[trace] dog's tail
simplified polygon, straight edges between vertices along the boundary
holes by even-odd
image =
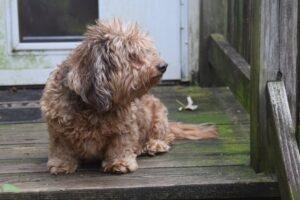
[[[209,124],[202,124],[196,125],[190,124],[186,124],[175,122],[169,122],[169,134],[167,134],[167,142],[171,142],[175,140],[187,139],[192,140],[199,140],[212,139],[216,139],[218,136],[218,131],[215,125]]]

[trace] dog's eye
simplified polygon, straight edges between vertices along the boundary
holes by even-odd
[[[129,59],[133,61],[140,59],[139,58],[137,54],[136,53],[133,53],[129,54]]]
[[[144,61],[142,60],[140,56],[135,53],[133,53],[129,55],[129,58],[133,64],[134,67],[137,68],[141,68],[142,65],[144,65]]]

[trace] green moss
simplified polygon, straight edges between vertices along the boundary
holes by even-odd
[[[226,41],[226,40],[222,34],[214,33],[216,34],[211,34],[211,37],[215,38],[213,39],[219,42]]]
[[[179,87],[175,87],[175,92],[179,93],[184,96],[188,96],[201,98],[206,97],[211,97],[212,95],[212,91],[206,88],[202,88],[197,86],[192,86],[188,87],[178,86]]]
[[[205,141],[189,141],[179,142],[175,143],[173,147],[172,148],[171,153],[178,155],[188,153],[192,155],[217,155],[242,154],[249,154],[250,152],[250,148],[249,143],[221,143],[216,140],[209,140]]]
[[[249,155],[245,154],[241,154],[221,155],[191,155],[181,156],[174,154],[172,154],[172,152],[167,153],[169,154],[165,154],[153,157],[139,157],[138,159],[140,169],[141,168],[148,167],[146,168],[153,167],[178,167],[189,166],[187,167],[196,166],[202,167],[205,166],[213,166],[236,165],[249,165]],[[193,159],[193,157],[197,158],[198,159]]]
[[[169,117],[171,121],[176,121],[188,123],[195,123],[193,124],[202,123],[209,123],[222,124],[226,124],[231,123],[231,121],[229,117],[224,113],[214,112],[207,112],[209,113],[202,112],[184,111],[180,112],[179,111],[171,113],[170,113]]]
[[[249,84],[247,83],[238,83],[240,84],[236,85],[235,92],[237,97],[239,101],[244,107],[247,111],[250,111],[250,94],[248,92],[250,91],[249,86]],[[249,89],[248,91],[246,90]]]
[[[162,87],[157,87],[152,90],[155,96],[161,99],[167,107],[169,112],[169,116],[170,120],[174,121],[178,121],[188,123],[206,123],[225,124],[229,124],[236,123],[240,120],[245,119],[246,114],[240,113],[239,116],[232,112],[228,107],[222,104],[236,104],[232,95],[226,88],[203,88],[195,86],[190,87],[178,86],[171,87],[169,86],[160,86]],[[178,108],[182,106],[177,103],[177,101],[181,101],[183,105],[187,103],[186,96],[191,96],[194,102],[194,104],[198,105],[198,109],[194,111],[178,111]],[[239,108],[241,107],[235,106]]]

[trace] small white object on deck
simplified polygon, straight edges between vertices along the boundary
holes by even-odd
[[[176,100],[178,104],[179,103],[181,105],[183,105],[177,109],[180,111],[184,110],[182,109],[186,110],[193,111],[197,109],[198,107],[198,105],[194,105],[193,102],[192,98],[189,96],[187,96],[187,104],[185,107],[180,101]]]

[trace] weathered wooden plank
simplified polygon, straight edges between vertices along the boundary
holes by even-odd
[[[194,143],[182,141],[174,144],[170,152],[153,157],[145,156],[138,157],[139,168],[148,168],[181,167],[192,167],[215,166],[238,165],[249,165],[249,143],[231,144],[226,145],[221,143],[217,144],[201,143]],[[4,148],[0,148],[0,174],[5,173],[30,172],[42,172],[47,171],[46,167],[47,153],[47,145],[43,146]],[[98,161],[97,164],[87,170],[95,169],[99,169],[101,161]]]
[[[0,109],[0,124],[14,123],[27,122],[39,122],[43,121],[42,117],[41,116],[41,112],[39,108],[34,107],[29,107],[25,108],[16,108],[4,109]]]
[[[60,198],[71,199],[162,199],[193,199],[240,198],[249,198],[274,197],[278,196],[278,192],[277,183],[272,179],[262,174],[255,174],[248,166],[227,166],[229,167],[177,168],[166,168],[142,169],[130,174],[124,175],[114,175],[104,174],[97,171],[87,172],[81,172],[77,175],[57,176],[52,176],[48,173],[30,173],[1,175],[0,182],[0,187],[8,183],[14,186],[20,191],[17,193],[0,192],[0,199],[33,199],[37,198],[42,199]]]
[[[222,110],[226,110],[225,111],[230,118],[232,123],[236,125],[242,125],[250,124],[250,116],[242,105],[238,102],[234,96],[234,95],[227,96],[226,93],[218,92],[218,90],[214,90],[213,93],[214,91],[215,100]],[[232,93],[228,87],[227,86],[227,90],[231,92],[229,93]],[[247,130],[250,131],[250,128]],[[231,102],[235,102],[234,104]]]
[[[209,167],[214,166],[249,165],[250,161],[249,153],[241,154],[230,154],[224,153],[206,154],[178,155],[169,153],[169,154],[154,156],[156,157],[150,157],[146,156],[138,157],[139,170],[146,168],[168,168],[172,167],[176,168],[183,167]],[[29,158],[25,159],[5,160],[0,160],[0,177],[2,173],[3,174],[21,173],[34,172],[48,172],[46,165],[47,161],[46,155],[44,158]],[[79,167],[78,171],[103,171],[103,169],[100,169],[101,161],[99,160],[92,163],[84,163]]]
[[[42,87],[40,86],[31,86],[31,88],[27,88],[26,90],[23,86],[18,87],[17,85],[16,87],[12,87],[2,88],[0,91],[0,102],[5,102],[24,101],[35,101],[40,99],[42,95]]]
[[[12,125],[14,124],[0,126],[0,145],[22,145],[41,144],[48,144],[48,135],[45,123],[35,123],[33,124],[18,124]],[[245,123],[241,124],[237,123],[239,124],[234,124],[216,125],[219,130],[219,135],[218,140],[214,140],[214,143],[230,143],[249,142],[249,123]],[[240,112],[238,110],[234,112]],[[201,143],[201,141],[197,142]]]
[[[250,66],[245,60],[226,40],[222,35],[218,34],[212,34],[209,41],[209,48],[208,59],[210,63],[215,70],[219,78],[228,86],[229,86],[232,91],[243,106],[249,111],[250,107]]]
[[[300,199],[300,157],[299,150],[296,139],[295,135],[296,129],[291,115],[285,88],[284,83],[280,81],[280,82],[268,82],[269,112],[268,114],[269,118],[269,123],[270,127],[269,132],[271,140],[274,140],[273,145],[274,151],[277,156],[273,156],[273,158],[280,186],[281,196],[284,199],[293,199],[297,200]]]
[[[248,143],[234,143],[230,144],[218,143],[207,141],[202,143],[194,142],[176,142],[170,152],[164,155],[159,156],[163,158],[173,157],[172,159],[180,161],[180,159],[189,158],[195,161],[195,157],[202,155],[208,155],[215,156],[213,155],[245,154],[249,154],[249,147]],[[48,146],[47,144],[39,144],[35,145],[31,144],[29,145],[6,145],[0,147],[0,160],[7,159],[18,159],[39,158],[47,158]]]
[[[25,124],[16,124],[0,125],[0,145],[4,145],[23,144],[38,144],[42,143],[43,144],[47,144],[48,142],[48,137],[47,128],[45,123],[34,123],[30,124],[29,123]]]
[[[193,156],[207,155],[205,156],[240,154],[249,154],[249,147],[248,143],[250,138],[245,138],[241,137],[239,138],[237,137],[232,139],[230,138],[227,143],[226,140],[222,138],[222,139],[215,141],[200,141],[194,142],[190,141],[184,142],[186,141],[179,141],[175,142],[171,150],[171,153],[160,155],[164,158],[170,157],[168,154],[172,154],[172,156],[179,156],[183,158],[187,155],[187,157],[191,157],[194,161]],[[19,159],[42,158],[47,158],[47,149],[48,143],[34,144],[30,143],[28,144],[5,145],[0,148],[1,151],[0,156],[0,161],[4,159],[4,160],[9,159]]]
[[[293,121],[296,119],[295,111],[296,105],[295,101],[296,97],[296,67],[297,43],[296,39],[297,35],[297,18],[298,0],[275,0],[269,1],[253,0],[251,3],[252,10],[251,27],[251,56],[250,60],[251,70],[251,150],[251,161],[252,165],[257,171],[266,170],[273,170],[269,160],[272,156],[268,149],[269,145],[267,133],[266,102],[266,85],[267,81],[274,81],[281,78],[287,86],[287,93]]]

